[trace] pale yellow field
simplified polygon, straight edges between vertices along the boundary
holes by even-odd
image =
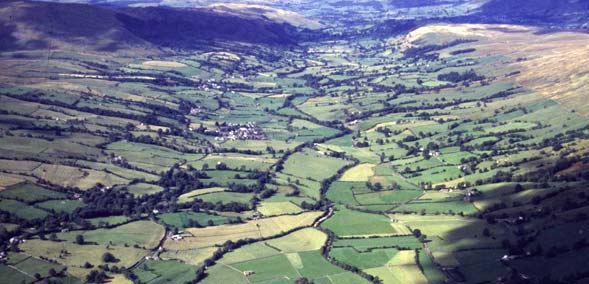
[[[119,184],[127,184],[129,180],[127,180],[106,172],[60,165],[44,164],[34,169],[33,174],[39,178],[46,179],[53,183],[66,187],[77,187],[83,190],[93,187],[98,183],[100,183],[106,186],[113,186]]]
[[[411,250],[398,252],[385,266],[367,269],[363,272],[377,276],[381,279],[383,284],[427,284],[428,281],[420,270],[415,261],[415,251]]]
[[[201,195],[209,193],[220,192],[224,191],[227,189],[220,187],[212,187],[214,188],[209,188],[194,190],[190,192],[183,194],[178,197],[178,203],[185,203],[192,202],[195,197]]]
[[[263,201],[257,208],[257,210],[266,216],[272,216],[284,214],[290,214],[297,213],[303,211],[300,207],[292,203],[287,201],[283,202],[267,202]]]
[[[186,65],[182,63],[178,62],[170,61],[159,61],[153,60],[155,61],[146,61],[142,63],[143,66],[150,67],[154,67],[173,68],[177,68],[186,67]]]
[[[396,232],[397,230],[397,235],[408,235],[412,234],[410,229],[406,226],[405,225],[400,223],[392,222],[391,225]]]
[[[302,268],[302,261],[298,253],[308,251],[315,251],[320,249],[324,244],[327,239],[327,235],[315,228],[305,228],[282,237],[263,242],[259,242],[242,247],[237,250],[224,255],[220,262],[224,264],[231,264],[244,262],[249,260],[258,259],[272,255],[285,254],[293,266]]]
[[[0,170],[4,171],[17,173],[24,172],[29,172],[41,165],[41,163],[40,162],[30,161],[24,161],[8,160],[0,159]]]
[[[374,171],[373,169],[375,165],[373,164],[360,164],[346,171],[342,176],[340,180],[343,181],[357,182],[368,181],[370,177],[374,175]]]
[[[189,264],[195,265],[197,266],[202,264],[204,260],[212,256],[218,248],[214,247],[209,247],[205,248],[202,248],[186,250],[168,250],[161,254],[160,257],[167,260],[179,260]]]
[[[79,269],[67,269],[71,274],[77,277],[84,278],[86,274],[90,272],[90,269],[84,269],[80,267],[86,262],[96,265],[102,264],[102,255],[109,250],[119,261],[116,265],[121,266],[130,267],[148,252],[144,250],[131,247],[117,246],[112,246],[108,250],[106,245],[80,245],[65,241],[61,242],[44,241],[37,239],[33,239],[21,244],[19,248],[27,254],[39,257],[44,257],[55,261],[66,266]],[[68,250],[69,254],[62,254],[63,249]]]
[[[288,235],[280,238],[267,241],[268,244],[279,249],[283,252],[296,252],[316,250],[320,249],[324,244],[327,240],[327,235],[324,233],[314,228],[304,228],[306,229],[299,230]]]
[[[0,191],[8,187],[22,182],[26,180],[25,179],[19,176],[11,174],[7,174],[4,173],[0,174]]]
[[[311,225],[323,212],[307,212],[296,215],[288,215],[249,221],[243,224],[231,224],[202,228],[188,228],[184,234],[184,239],[179,241],[166,240],[165,247],[171,250],[181,250],[197,248],[205,248],[224,243],[226,240],[236,241],[241,239],[269,237],[298,227]]]

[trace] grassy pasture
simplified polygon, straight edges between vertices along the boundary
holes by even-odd
[[[97,226],[101,225],[99,224],[110,225],[114,225],[121,224],[126,222],[130,219],[129,218],[125,216],[113,216],[109,217],[103,217],[87,219],[85,220],[89,221],[92,225]]]
[[[4,198],[20,200],[26,202],[32,202],[49,199],[62,199],[66,197],[66,194],[59,192],[54,191],[29,183],[20,184],[11,186],[4,190],[0,192],[0,197]]]
[[[143,283],[157,284],[172,283],[182,283],[194,279],[197,267],[176,261],[147,261],[132,272],[137,275],[138,279]]]
[[[383,266],[388,263],[390,259],[398,253],[398,250],[389,248],[387,249],[381,249],[375,248],[369,251],[359,252],[353,248],[347,247],[342,247],[340,248],[335,248],[330,251],[330,255],[339,261],[343,262],[350,265],[357,267],[361,269],[366,269]]]
[[[215,283],[221,279],[232,279],[233,283],[293,283],[293,280],[299,277],[306,277],[312,279],[317,283],[332,283],[333,279],[346,276],[346,280],[338,283],[362,284],[367,282],[356,275],[348,273],[326,261],[321,255],[319,250],[328,237],[318,229],[308,228],[299,230],[280,238],[263,242],[259,242],[247,245],[225,255],[216,265],[210,268],[210,276],[204,279],[203,283]],[[253,273],[244,280],[243,271],[252,271]],[[230,268],[233,272],[229,272],[226,268]]]
[[[293,203],[288,201],[282,202],[278,202],[262,201],[257,208],[259,212],[266,216],[270,216],[286,214],[293,214],[298,213],[304,211],[300,207]]]
[[[76,277],[83,278],[91,270],[82,268],[83,263],[88,262],[95,265],[102,264],[102,255],[106,252],[111,252],[118,260],[117,265],[121,266],[130,267],[147,253],[145,250],[130,247],[118,246],[111,246],[110,249],[103,245],[80,245],[69,242],[56,242],[34,239],[22,244],[19,247],[26,253],[38,257],[42,256],[61,264],[70,267],[69,272]],[[61,252],[65,249],[69,252],[65,255]]]
[[[419,213],[425,210],[426,214],[444,213],[448,213],[450,212],[457,213],[461,212],[465,214],[473,214],[478,212],[477,208],[471,203],[460,200],[458,201],[417,201],[408,203],[398,207],[394,209],[394,212],[408,212]]]
[[[131,164],[139,167],[158,172],[168,170],[171,166],[180,161],[193,161],[198,160],[204,156],[200,154],[187,154],[163,147],[154,145],[128,142],[116,142],[107,145],[107,150],[123,157]]]
[[[330,200],[339,203],[344,204],[357,205],[358,201],[356,200],[354,195],[353,188],[358,187],[365,187],[365,183],[357,183],[336,181],[330,185],[330,187],[327,192],[326,197]]]
[[[197,198],[201,199],[206,202],[216,203],[220,202],[223,203],[236,202],[240,203],[249,204],[249,202],[253,196],[253,194],[249,193],[228,192],[226,191],[216,191],[218,192],[213,192],[205,194],[200,195],[199,194]]]
[[[87,231],[62,233],[58,234],[58,238],[67,242],[73,242],[78,234],[83,235],[86,242],[95,243],[102,245],[112,245],[123,246],[126,244],[130,246],[137,245],[150,249],[155,247],[163,237],[165,231],[163,226],[151,221],[136,221],[134,222],[108,229],[99,229]]]
[[[107,172],[88,169],[84,169],[77,167],[68,166],[53,164],[43,164],[32,171],[33,175],[64,187],[77,187],[84,190],[94,187],[98,182],[106,186],[112,186],[120,184],[126,184],[130,182],[128,180]]]
[[[323,155],[309,150],[307,150],[301,153],[295,153],[288,158],[285,163],[283,172],[290,175],[302,178],[310,179],[318,181],[328,178],[336,174],[337,170],[345,166],[348,162],[343,160]]]
[[[421,242],[416,238],[412,236],[395,236],[395,237],[363,238],[349,238],[337,239],[332,246],[337,247],[351,247],[359,251],[366,251],[371,248],[378,247],[393,247],[408,248],[412,249],[421,248],[422,246]]]
[[[2,199],[4,200],[0,200],[0,210],[8,212],[20,218],[27,220],[40,219],[44,218],[49,215],[46,211],[30,206],[29,206],[24,203],[14,200],[6,199]]]
[[[126,186],[127,190],[127,191],[134,195],[135,196],[141,196],[154,194],[163,191],[163,188],[157,185],[145,183],[137,183]]]
[[[378,204],[395,204],[409,201],[418,197],[423,193],[413,190],[392,190],[390,191],[384,191],[376,192],[361,194],[356,194],[355,198],[359,203],[363,205]]]
[[[157,218],[162,222],[167,225],[172,226],[179,228],[186,228],[190,226],[190,220],[197,222],[202,226],[206,226],[210,220],[216,225],[227,224],[231,220],[226,217],[213,215],[205,213],[185,212],[176,212],[174,213],[166,213],[158,215]]]
[[[34,206],[52,211],[58,212],[71,213],[75,211],[76,209],[84,207],[85,205],[82,201],[76,200],[49,200],[51,201],[47,201],[40,203],[38,203]]]
[[[415,251],[411,250],[406,251],[400,251],[392,257],[386,265],[380,267],[365,269],[364,271],[378,277],[384,281],[382,282],[388,284],[405,283],[426,284],[428,281],[420,270],[416,263]]]
[[[321,224],[321,226],[332,231],[339,236],[362,235],[393,235],[399,233],[392,227],[390,219],[383,215],[373,214],[350,210],[343,207],[339,207],[333,216]]]

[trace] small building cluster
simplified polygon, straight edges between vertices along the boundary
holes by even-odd
[[[262,129],[254,122],[248,122],[244,124],[232,123],[220,124],[215,132],[216,136],[215,140],[219,141],[232,140],[265,140],[266,137]]]

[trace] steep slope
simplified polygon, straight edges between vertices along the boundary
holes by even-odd
[[[439,24],[422,27],[411,32],[407,37],[407,44],[414,46],[434,45],[443,45],[455,40],[467,39],[476,41],[460,47],[458,49],[472,48],[473,52],[468,56],[500,56],[505,59],[490,64],[508,65],[513,72],[512,77],[522,85],[556,101],[567,107],[588,116],[587,99],[589,95],[589,34],[574,32],[561,32],[544,34],[540,33],[538,28],[525,26],[468,24],[452,25]],[[508,76],[505,74],[496,74],[496,76]]]
[[[141,8],[127,8],[121,9],[81,4],[70,4],[23,1],[9,1],[0,4],[0,48],[4,50],[55,48],[64,48],[84,50],[90,49],[108,51],[123,49],[130,46],[165,46],[181,48],[191,48],[200,42],[213,40],[232,41],[276,45],[295,44],[297,36],[295,28],[288,24],[275,22],[269,19],[260,17],[246,17],[236,14],[220,13],[207,9],[180,9],[159,7]]]
[[[487,21],[516,24],[547,25],[554,25],[581,28],[587,28],[589,25],[589,2],[582,0],[522,0],[518,1],[506,0],[490,0],[481,7],[481,12],[476,16]]]

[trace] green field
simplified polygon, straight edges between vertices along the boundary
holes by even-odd
[[[207,226],[211,222],[215,225],[219,225],[227,223],[230,221],[230,218],[203,213],[187,212],[176,212],[174,213],[166,213],[158,215],[158,219],[163,223],[167,225],[179,228],[194,227],[198,224],[200,226]]]
[[[360,235],[394,235],[400,233],[392,227],[390,219],[383,215],[365,213],[348,209],[341,207],[339,207],[332,218],[330,218],[322,224],[322,227],[334,232],[337,236]]]

